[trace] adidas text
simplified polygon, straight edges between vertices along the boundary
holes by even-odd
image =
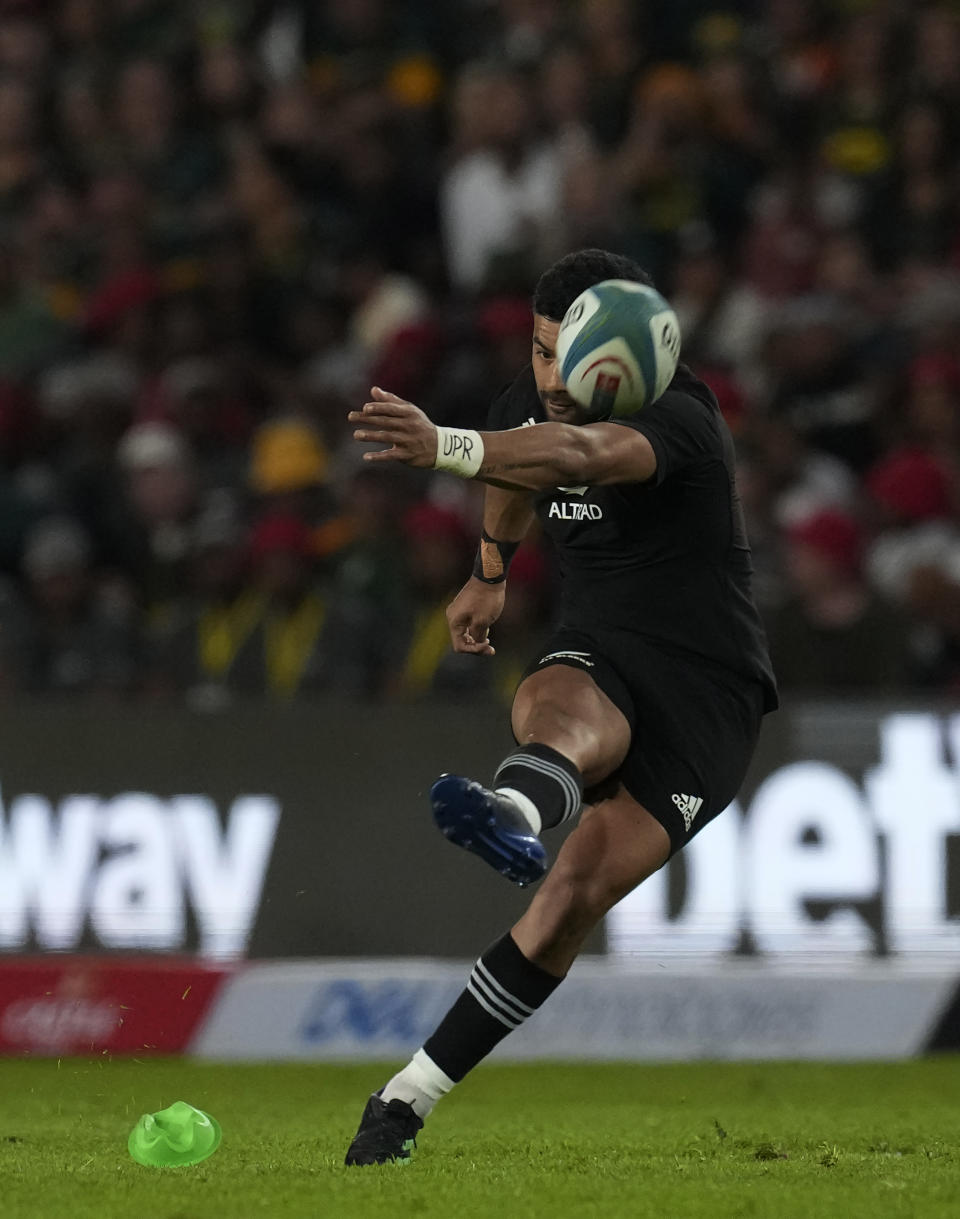
[[[703,803],[703,798],[684,794],[672,794],[671,799],[678,808],[684,820],[685,829],[688,833],[692,824]]]

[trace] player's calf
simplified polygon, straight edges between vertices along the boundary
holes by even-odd
[[[410,1127],[403,1124],[407,1117],[420,1127],[437,1102],[504,1038],[527,1020],[563,980],[526,959],[509,933],[489,948],[477,961],[465,988],[439,1025],[406,1067],[391,1079],[379,1093],[370,1098],[357,1135],[346,1158],[348,1164],[372,1164],[400,1158],[406,1138],[411,1138]]]
[[[613,797],[587,810],[576,830],[565,841],[555,863],[527,910],[513,929],[513,938],[527,957],[551,972],[562,976],[568,971],[587,936],[617,902],[665,863],[670,853],[670,840],[664,827],[622,789]]]

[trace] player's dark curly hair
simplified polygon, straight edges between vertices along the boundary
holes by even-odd
[[[567,254],[544,272],[536,285],[533,304],[535,313],[553,321],[561,321],[572,302],[584,291],[595,284],[608,279],[624,279],[653,286],[652,279],[642,267],[630,258],[597,248],[590,248]]]

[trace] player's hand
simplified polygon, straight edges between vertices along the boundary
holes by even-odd
[[[378,387],[372,387],[371,398],[360,410],[349,412],[348,421],[355,425],[354,439],[363,443],[373,443],[390,446],[380,451],[364,453],[364,460],[370,462],[399,461],[418,468],[434,468],[437,454],[437,429],[418,407]]]
[[[453,649],[457,652],[492,656],[496,653],[489,640],[489,630],[499,617],[503,609],[505,598],[505,583],[488,584],[472,577],[449,606],[446,613]]]

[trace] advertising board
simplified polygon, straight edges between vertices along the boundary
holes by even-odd
[[[28,704],[0,715],[0,952],[194,953],[211,960],[269,957],[474,957],[523,911],[528,897],[443,840],[432,825],[425,794],[433,778],[446,768],[487,777],[510,744],[504,713],[491,707],[316,705],[274,711],[252,706],[209,718],[171,709],[131,715],[116,706],[96,711]],[[960,946],[960,714],[934,708],[855,704],[809,704],[789,707],[769,720],[747,782],[735,806],[703,830],[669,866],[622,901],[586,945],[589,953],[609,951],[617,958],[757,954],[776,959],[955,954]],[[551,833],[546,843],[553,854],[562,836]]]

